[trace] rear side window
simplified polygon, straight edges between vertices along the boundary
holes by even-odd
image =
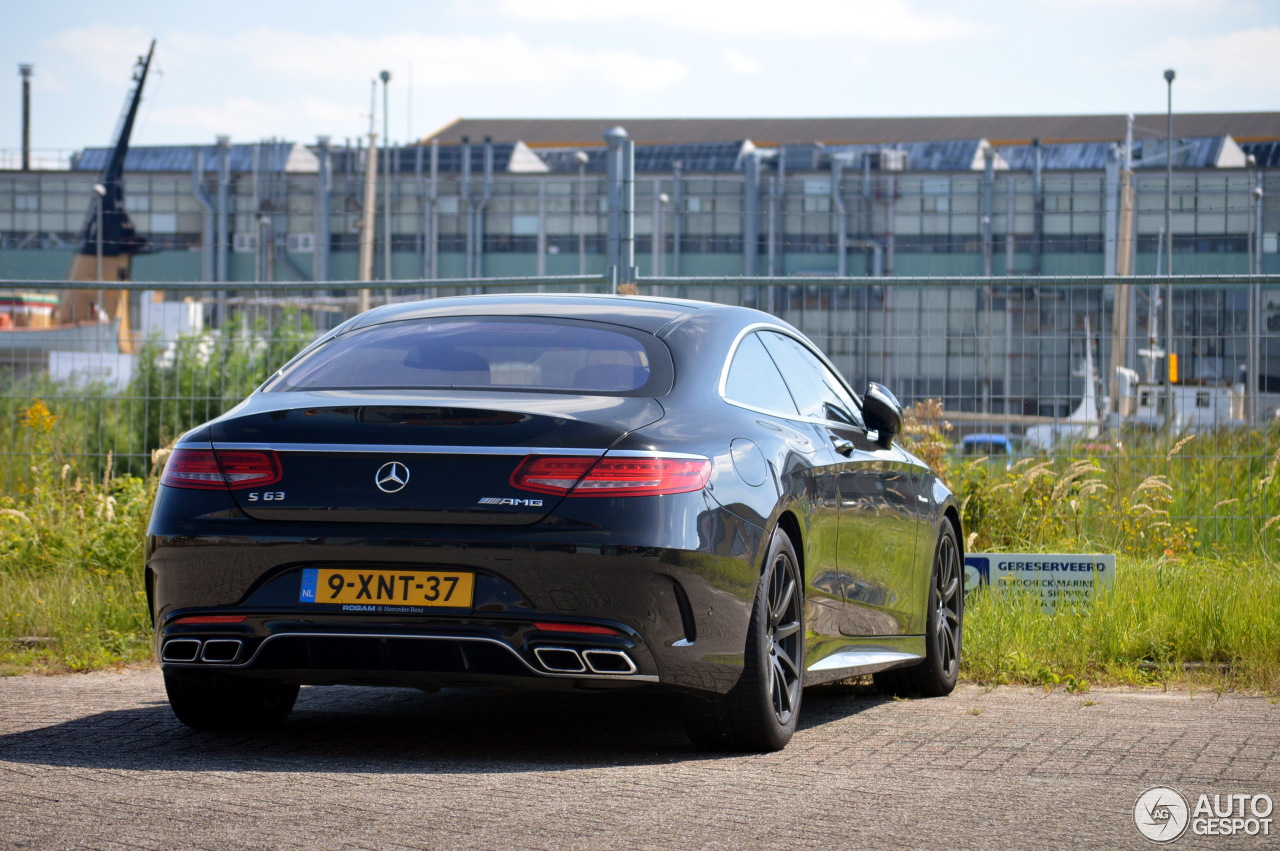
[[[795,339],[777,332],[761,332],[760,336],[770,354],[778,364],[802,416],[851,425],[860,428],[864,427],[858,406],[839,378],[809,350]]]
[[[724,395],[727,400],[760,410],[777,413],[786,416],[795,416],[797,411],[789,391],[773,360],[756,334],[751,334],[742,340],[734,355],[727,374]]]
[[[505,388],[537,391],[621,395],[660,395],[670,389],[672,373],[670,357],[662,343],[651,335],[617,326],[571,320],[494,317],[454,317],[407,320],[380,324],[344,335],[318,348],[263,389],[271,391],[378,388]]]

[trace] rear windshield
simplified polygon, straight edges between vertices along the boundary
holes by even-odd
[[[343,335],[311,352],[264,388],[268,392],[307,390],[375,388],[507,388],[538,391],[627,395],[659,395],[671,387],[671,362],[664,346],[650,335],[617,326],[571,320],[492,317],[451,317],[383,323]]]

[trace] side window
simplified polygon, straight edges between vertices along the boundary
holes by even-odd
[[[725,390],[725,399],[759,409],[792,416],[797,414],[794,402],[772,358],[756,335],[752,334],[743,339],[734,355],[728,372]]]
[[[857,405],[838,377],[808,349],[793,338],[776,332],[759,332],[769,353],[778,364],[800,412],[804,416],[844,423],[860,428],[865,428]]]

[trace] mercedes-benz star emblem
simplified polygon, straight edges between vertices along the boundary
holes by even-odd
[[[406,465],[393,461],[380,466],[375,476],[375,482],[378,488],[384,492],[393,493],[400,491],[406,486],[410,478],[410,472]]]

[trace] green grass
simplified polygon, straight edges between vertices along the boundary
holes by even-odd
[[[1258,559],[1189,557],[1177,559],[1120,557],[1113,587],[1098,594],[1093,603],[1046,614],[1035,596],[983,589],[968,596],[963,651],[966,677],[985,684],[1028,683],[1085,691],[1090,683],[1142,685],[1198,684],[1216,688],[1254,690],[1280,695],[1280,573],[1274,564]]]
[[[1077,690],[1108,684],[1192,685],[1280,694],[1280,456],[1280,429],[1201,436],[1174,444],[1149,435],[1095,455],[1086,446],[1064,457],[1026,459],[1009,470],[979,462],[952,464],[944,428],[918,413],[907,441],[944,475],[962,499],[968,551],[1113,552],[1119,557],[1114,587],[1089,605],[1046,615],[1034,598],[981,591],[969,596],[965,627],[964,676],[980,683],[1026,683]],[[150,630],[142,587],[145,527],[154,493],[154,468],[148,481],[135,475],[136,464],[119,476],[109,459],[88,464],[65,451],[81,424],[32,400],[14,420],[25,463],[14,463],[9,493],[0,497],[0,673],[84,671],[150,659]]]

